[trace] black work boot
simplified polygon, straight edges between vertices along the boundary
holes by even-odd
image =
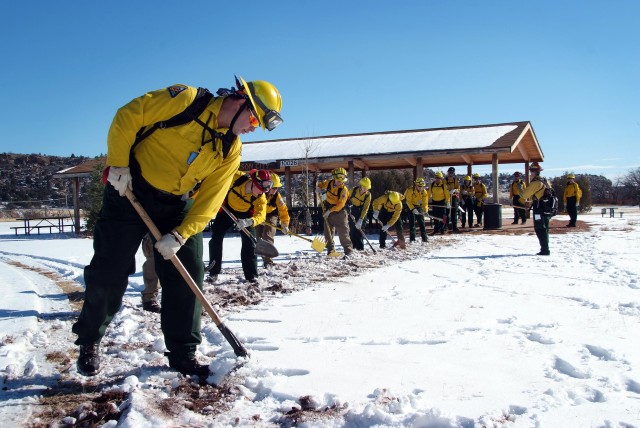
[[[172,368],[185,375],[190,375],[207,376],[210,374],[208,365],[201,364],[196,360],[195,356],[175,357],[169,356],[169,366]]]
[[[77,369],[79,373],[85,376],[94,376],[99,372],[100,368],[99,343],[93,343],[95,344],[80,345],[79,352],[79,356],[77,362]]]
[[[161,307],[157,300],[149,300],[151,301],[143,302],[142,307],[143,305],[143,310],[146,311],[156,313],[160,313],[161,311]]]

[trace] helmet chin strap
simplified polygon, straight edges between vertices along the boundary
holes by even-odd
[[[225,134],[225,138],[230,139],[230,141],[233,141],[237,135],[233,133],[233,128],[237,120],[242,112],[249,107],[248,105],[249,101],[245,99],[245,102],[238,109],[236,113],[232,119],[229,126],[227,133]]]

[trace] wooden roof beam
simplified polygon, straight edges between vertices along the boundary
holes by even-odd
[[[416,158],[410,158],[406,157],[404,158],[403,158],[407,163],[413,167],[415,167],[417,164],[417,162]]]

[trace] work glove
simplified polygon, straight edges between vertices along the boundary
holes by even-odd
[[[156,242],[155,247],[158,252],[162,255],[165,260],[168,260],[175,256],[181,246],[185,244],[186,241],[175,229],[168,233],[162,236],[161,239]]]
[[[382,230],[383,232],[387,232],[389,230],[390,226],[389,224],[384,224],[386,225],[382,226]]]
[[[379,215],[380,211],[378,210],[379,211],[374,211],[373,214],[373,219],[378,220]]]
[[[327,219],[331,213],[331,210],[326,210],[323,214],[324,219]]]
[[[416,208],[415,207],[412,211],[413,214],[416,215],[420,215],[420,211]]]
[[[355,224],[356,229],[360,229],[362,228],[363,220],[361,219],[359,219]]]
[[[236,224],[236,229],[239,230],[245,229],[245,228],[253,226],[254,222],[252,218],[246,218],[244,219],[238,219],[237,223]]]
[[[129,167],[118,167],[110,166],[107,178],[107,180],[118,192],[120,196],[125,196],[126,189],[132,190],[132,179]]]
[[[282,224],[282,228],[281,228],[283,233],[286,235],[290,234],[289,233],[289,229],[288,224]]]

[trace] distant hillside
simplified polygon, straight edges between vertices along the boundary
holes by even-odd
[[[0,209],[11,210],[15,209],[44,207],[61,208],[72,206],[73,202],[72,184],[70,180],[54,179],[53,175],[58,171],[75,166],[91,158],[85,157],[78,157],[73,155],[69,157],[50,156],[39,154],[26,154],[0,153]],[[83,186],[89,179],[84,179],[81,183],[81,196]]]

